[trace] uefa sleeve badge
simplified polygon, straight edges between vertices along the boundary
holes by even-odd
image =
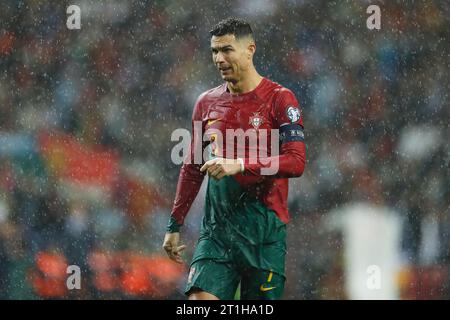
[[[291,123],[294,123],[299,121],[301,117],[301,114],[299,108],[292,106],[288,106],[286,110],[287,117],[288,117]]]

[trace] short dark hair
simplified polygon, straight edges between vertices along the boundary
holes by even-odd
[[[223,36],[228,34],[235,35],[236,38],[240,38],[248,36],[254,39],[252,30],[250,24],[242,19],[230,17],[225,19],[221,21],[213,27],[210,31],[210,36]]]

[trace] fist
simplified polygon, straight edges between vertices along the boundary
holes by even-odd
[[[178,263],[183,263],[183,261],[180,254],[186,247],[186,245],[184,245],[178,246],[180,236],[178,232],[174,233],[166,233],[164,239],[163,248],[166,252],[168,254],[169,258]]]
[[[207,171],[209,176],[219,180],[226,176],[234,175],[238,173],[243,171],[243,165],[240,159],[215,158],[206,162],[200,169],[201,173]]]

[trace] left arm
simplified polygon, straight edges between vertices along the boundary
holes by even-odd
[[[265,168],[269,168],[274,161],[278,161],[278,168],[277,173],[271,176],[278,178],[284,178],[297,177],[301,176],[304,170],[306,162],[306,149],[304,141],[303,128],[303,120],[298,102],[292,92],[286,89],[281,89],[275,102],[274,111],[274,116],[279,127],[281,142],[280,154],[263,159],[229,159],[219,158],[213,159],[207,162],[202,166],[201,171],[203,172],[207,171],[209,175],[216,179],[220,179],[228,175],[233,175],[241,172],[245,175],[261,176],[261,169]]]

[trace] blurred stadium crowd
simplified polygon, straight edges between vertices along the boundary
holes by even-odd
[[[208,28],[229,15],[246,17],[254,27],[257,44],[256,65],[261,74],[293,90],[302,106],[305,120],[308,165],[302,178],[291,181],[289,204],[292,218],[289,228],[286,299],[339,299],[347,297],[343,284],[342,235],[323,226],[329,211],[342,205],[362,201],[391,208],[402,215],[402,260],[404,267],[398,284],[403,299],[449,298],[450,228],[449,122],[450,112],[449,5],[443,1],[326,1],[263,0],[202,2],[182,0],[152,1],[26,1],[6,0],[1,3],[0,21],[0,299],[66,298],[162,298],[181,299],[187,267],[175,265],[166,258],[161,246],[175,191],[179,168],[171,162],[171,132],[177,128],[189,128],[193,102],[201,92],[220,84],[220,78],[211,64]],[[183,241],[189,244],[188,261],[194,247],[202,213],[200,199],[193,207],[182,232]],[[82,271],[82,290],[68,291],[65,283],[67,265],[79,265]],[[367,30],[366,6],[378,3],[382,12],[382,30]],[[71,3],[81,7],[81,30],[68,30],[66,8]]]

